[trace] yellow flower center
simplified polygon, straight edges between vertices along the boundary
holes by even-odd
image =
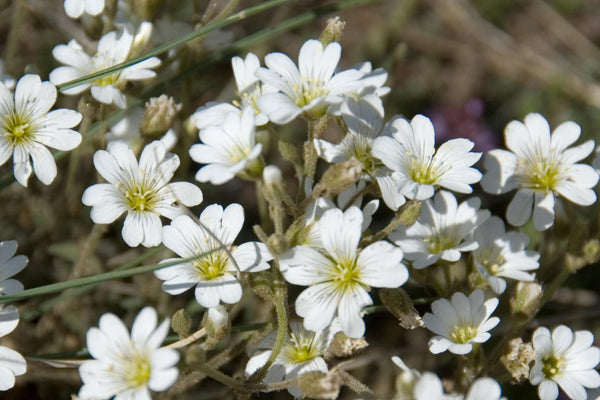
[[[305,106],[309,104],[314,100],[320,97],[325,97],[329,91],[322,79],[313,79],[315,78],[309,80],[303,77],[302,80],[302,86],[295,85],[294,89],[297,94],[297,98],[295,102],[297,106],[301,107]]]
[[[458,326],[454,327],[454,330],[450,333],[449,338],[454,342],[460,344],[465,344],[469,341],[473,339],[477,336],[478,329],[470,325],[464,324],[466,325]]]
[[[479,262],[490,274],[494,276],[498,275],[501,271],[501,266],[504,265],[505,261],[504,257],[500,253],[498,249],[485,248],[479,251],[476,257]]]
[[[546,192],[553,191],[562,179],[562,169],[561,164],[556,154],[540,155],[527,159],[520,159],[517,163],[516,169],[517,173],[517,178],[521,186]]]
[[[228,261],[229,259],[226,253],[222,251],[215,251],[193,262],[194,268],[195,266],[200,279],[207,281],[213,280],[223,276],[227,273]]]
[[[124,192],[124,196],[126,200],[127,205],[130,210],[146,212],[150,212],[154,210],[158,197],[155,189],[149,188],[142,184],[143,185],[137,185]]]
[[[335,288],[340,291],[344,292],[349,289],[358,285],[362,286],[360,270],[356,263],[356,259],[351,259],[347,260],[340,260],[332,265],[332,269],[330,272],[330,278],[334,284]]]
[[[430,253],[435,254],[457,247],[460,241],[456,236],[454,227],[449,227],[445,228],[442,228],[437,232],[431,235],[425,239],[425,243],[428,245],[428,249]]]
[[[137,388],[146,385],[150,377],[151,371],[151,366],[150,361],[147,356],[136,351],[136,353],[128,360],[129,362],[125,370],[125,374],[124,378],[127,385],[132,388]]]
[[[429,159],[425,160],[420,160],[416,158],[413,158],[409,169],[409,174],[410,179],[421,184],[435,184],[438,179],[440,175],[437,167]]]
[[[307,332],[307,336],[297,336],[291,332],[289,341],[285,343],[282,349],[282,354],[290,363],[297,364],[309,361],[321,355],[319,347],[315,342],[314,333],[308,334]]]

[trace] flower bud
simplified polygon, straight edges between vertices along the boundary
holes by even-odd
[[[422,204],[421,201],[417,201],[413,200],[408,202],[400,208],[396,214],[396,218],[398,218],[400,225],[407,226],[413,225],[418,219],[421,213]]]
[[[208,309],[203,318],[202,325],[206,330],[207,334],[206,338],[202,346],[203,350],[209,350],[213,348],[222,341],[229,335],[230,325],[227,311],[223,305],[219,305]]]
[[[263,170],[263,181],[264,181],[266,185],[274,185],[278,184],[282,182],[282,173],[280,169],[276,166],[274,165],[267,165]]]
[[[510,300],[510,305],[513,315],[523,318],[529,318],[535,315],[539,308],[539,303],[543,294],[541,285],[534,282],[526,282],[520,281],[516,286],[514,295]]]
[[[328,46],[327,45],[332,42],[340,42],[343,32],[345,26],[345,22],[340,19],[338,15],[327,20],[327,24],[320,36],[319,39],[324,46]]]
[[[356,159],[352,158],[350,160],[333,164],[325,171],[319,183],[315,188],[313,195],[314,198],[321,196],[322,194],[326,194],[326,196],[335,196],[355,183],[360,179],[362,168],[362,164]]]
[[[406,329],[414,329],[418,327],[422,327],[424,324],[422,318],[414,307],[409,295],[403,289],[400,288],[396,289],[379,289],[379,297],[388,311],[400,320],[400,325]]]
[[[173,98],[163,94],[157,98],[151,98],[145,105],[145,111],[140,126],[140,130],[143,136],[150,137],[156,137],[164,135],[168,131],[172,124],[177,112],[181,110],[181,104],[176,104]]]
[[[129,55],[131,57],[138,55],[144,52],[149,45],[153,30],[153,24],[149,22],[143,21],[140,25],[137,31],[134,36]]]
[[[171,326],[174,332],[178,334],[180,339],[189,336],[191,332],[191,327],[192,323],[191,318],[184,309],[178,309],[173,315],[171,321]]]
[[[530,372],[530,363],[535,360],[535,352],[531,344],[532,343],[523,343],[522,338],[514,338],[508,344],[508,352],[500,357],[500,361],[512,377],[516,384],[528,379]]]
[[[338,398],[339,393],[342,382],[342,377],[335,373],[324,373],[320,371],[310,371],[300,376],[298,387],[307,398],[333,400]]]
[[[348,337],[342,332],[337,332],[334,337],[331,343],[324,353],[324,359],[330,359],[334,357],[345,357],[350,356],[368,347],[368,342],[363,338],[354,339]]]

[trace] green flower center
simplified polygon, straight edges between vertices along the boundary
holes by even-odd
[[[435,254],[451,249],[455,248],[459,245],[460,241],[456,236],[453,227],[448,227],[446,228],[441,228],[440,231],[436,232],[428,237],[424,241],[427,245],[430,253]]]
[[[543,366],[542,371],[546,378],[551,378],[555,376],[560,372],[564,359],[560,357],[554,355],[550,355],[543,358],[542,361]]]
[[[327,95],[329,91],[322,79],[312,79],[308,80],[303,77],[302,80],[302,86],[297,85],[293,88],[297,94],[297,98],[295,104],[300,107],[306,106],[319,97],[323,97]]]
[[[497,249],[486,248],[478,252],[476,257],[479,262],[490,274],[494,276],[498,275],[501,271],[501,267],[506,261]]]
[[[222,251],[215,251],[193,262],[194,267],[196,267],[199,278],[206,281],[213,280],[223,276],[227,273],[228,261],[229,259],[226,253]]]
[[[356,259],[352,259],[350,260],[340,260],[336,263],[334,263],[330,275],[336,289],[340,291],[344,292],[348,289],[357,285],[362,285],[361,281],[360,270],[356,263]]]
[[[143,185],[139,185],[124,192],[124,196],[126,200],[127,205],[130,210],[146,212],[153,211],[156,205],[158,198],[156,191]]]
[[[421,184],[431,185],[436,183],[440,176],[439,169],[431,160],[420,160],[416,158],[413,158],[409,170],[409,174],[410,179]]]
[[[517,164],[517,174],[519,178],[519,182],[522,186],[547,192],[553,191],[562,179],[562,169],[559,160],[551,154],[550,156],[543,157],[539,156],[534,159],[520,160]]]
[[[297,336],[293,333],[291,333],[289,341],[285,343],[282,349],[282,354],[290,363],[297,364],[309,361],[321,355],[319,347],[314,342],[314,334],[311,334],[305,337],[301,336]]]
[[[454,331],[450,333],[449,338],[454,342],[460,344],[465,344],[476,337],[478,332],[477,328],[470,325],[464,324],[466,325],[458,326],[454,327]]]
[[[2,128],[4,132],[5,138],[13,147],[31,142],[35,135],[35,128],[28,119],[18,114],[12,114],[2,122]]]

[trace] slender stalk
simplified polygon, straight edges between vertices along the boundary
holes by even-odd
[[[165,347],[175,349],[184,347],[190,344],[206,335],[206,330],[205,328],[201,328],[201,329],[186,337],[182,339],[168,345]]]

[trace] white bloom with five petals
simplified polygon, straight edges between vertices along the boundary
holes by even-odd
[[[80,399],[111,399],[114,395],[114,400],[151,400],[150,390],[157,392],[165,391],[176,382],[179,372],[176,366],[179,360],[179,353],[175,350],[161,347],[169,331],[169,320],[165,319],[157,328],[157,312],[151,307],[144,307],[135,318],[130,334],[121,320],[113,314],[108,313],[101,316],[98,328],[93,327],[88,330],[86,337],[88,351],[94,359],[86,361],[78,368],[83,384],[78,395]]]
[[[15,179],[22,185],[26,186],[33,167],[33,171],[43,184],[48,185],[54,180],[57,174],[57,167],[53,156],[46,146],[64,151],[71,150],[79,145],[82,139],[80,133],[70,129],[81,122],[81,114],[73,110],[65,109],[50,110],[56,101],[57,93],[56,88],[49,82],[42,82],[38,75],[28,74],[19,79],[15,89],[14,96],[4,84],[0,81],[0,165],[4,164],[13,155],[13,167]]]
[[[468,297],[460,292],[453,294],[450,301],[446,299],[438,299],[431,304],[433,313],[427,313],[422,317],[426,327],[437,335],[429,340],[429,348],[432,353],[437,354],[448,350],[455,354],[466,354],[472,351],[473,344],[486,342],[491,336],[488,331],[495,327],[501,320],[497,317],[490,317],[498,304],[498,298],[491,298],[486,301],[483,291],[478,289],[472,292]]]
[[[457,262],[461,256],[461,252],[472,251],[478,248],[478,243],[469,235],[474,229],[485,221],[490,215],[489,210],[479,210],[481,200],[476,197],[471,198],[458,205],[456,199],[452,193],[442,190],[437,193],[433,200],[429,199],[424,202],[418,219],[413,225],[406,227],[401,227],[390,233],[389,238],[404,251],[405,258],[412,261],[414,268],[421,269],[433,264],[440,259],[451,262]]]
[[[166,153],[163,142],[155,141],[145,147],[138,162],[132,150],[126,145],[120,142],[111,143],[106,150],[99,150],[94,155],[94,164],[98,172],[108,183],[95,184],[85,190],[82,197],[82,203],[92,207],[91,218],[95,223],[102,224],[111,223],[124,213],[127,213],[122,232],[123,239],[131,248],[141,244],[146,247],[158,246],[161,242],[161,215],[172,219],[184,213],[183,209],[174,203],[180,203],[186,206],[194,206],[202,202],[202,193],[198,187],[188,182],[179,182],[169,183],[180,163],[177,155]]]
[[[215,308],[222,302],[229,304],[237,303],[242,297],[242,286],[236,278],[237,272],[258,272],[269,268],[268,262],[273,258],[265,245],[259,242],[248,242],[234,247],[233,242],[241,230],[244,220],[244,209],[238,204],[231,204],[224,210],[220,205],[214,204],[205,208],[199,219],[200,225],[186,215],[174,219],[170,225],[163,227],[163,244],[185,260],[178,258],[164,260],[163,262],[181,261],[181,263],[163,268],[155,271],[155,276],[164,281],[162,286],[165,291],[172,295],[180,294],[193,287],[196,300],[202,307]]]
[[[304,318],[304,327],[309,330],[320,331],[326,328],[337,314],[343,331],[348,337],[357,338],[364,336],[365,326],[360,313],[363,307],[372,304],[372,300],[368,293],[370,287],[396,288],[404,284],[408,278],[408,270],[402,263],[402,251],[388,242],[378,241],[359,251],[358,247],[362,231],[363,214],[358,207],[353,206],[344,211],[337,209],[327,210],[320,219],[318,227],[326,255],[312,248],[305,246],[297,246],[284,253],[279,260],[282,273],[288,282],[298,285],[309,286],[297,298],[295,304],[297,314]]]
[[[536,360],[530,372],[529,380],[532,385],[538,385],[538,394],[541,400],[554,400],[559,396],[558,386],[573,400],[587,400],[586,388],[600,388],[600,374],[594,369],[600,361],[600,348],[593,346],[594,336],[590,331],[583,330],[574,332],[566,326],[560,325],[551,332],[547,327],[539,327],[533,332],[532,343],[536,353]]]
[[[581,205],[591,205],[598,199],[592,188],[598,183],[599,175],[591,166],[577,163],[589,155],[594,149],[594,140],[589,140],[580,145],[569,148],[580,136],[581,130],[579,125],[571,121],[562,123],[551,134],[549,125],[545,118],[539,114],[532,113],[527,115],[524,122],[512,121],[506,127],[504,133],[507,148],[511,151],[497,149],[489,152],[485,160],[486,173],[481,183],[486,192],[498,194],[517,189],[517,193],[508,206],[506,216],[509,223],[519,227],[529,220],[533,211],[533,221],[536,229],[540,231],[548,229],[554,223],[554,212],[555,196],[561,196],[574,203]]]
[[[265,63],[267,68],[261,67],[256,72],[256,76],[265,84],[280,92],[263,94],[258,100],[258,105],[261,111],[268,115],[269,120],[277,124],[285,124],[291,121],[303,113],[320,116],[327,112],[328,105],[340,103],[344,100],[343,95],[358,90],[363,86],[359,79],[365,74],[357,69],[351,69],[335,73],[341,54],[341,45],[336,42],[331,42],[324,48],[319,40],[312,39],[305,42],[300,50],[298,60],[298,67],[286,54],[276,52],[265,55]]]

